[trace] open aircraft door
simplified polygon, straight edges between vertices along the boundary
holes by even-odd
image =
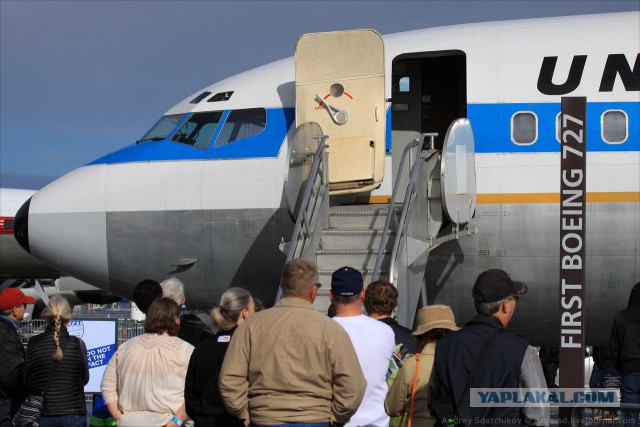
[[[353,193],[373,190],[379,186],[384,176],[385,146],[385,128],[384,46],[381,36],[373,30],[355,30],[326,33],[306,34],[299,38],[295,51],[296,83],[296,126],[308,122],[316,122],[328,137],[327,141],[329,157],[329,179],[331,194]]]

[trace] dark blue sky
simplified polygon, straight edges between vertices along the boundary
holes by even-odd
[[[22,1],[0,0],[0,186],[38,189],[54,179],[105,154],[135,141],[171,106],[205,86],[239,72],[292,55],[295,41],[302,33],[372,27],[383,34],[428,27],[471,22],[563,15],[640,10],[640,0],[572,1],[537,0],[533,1],[311,1]]]

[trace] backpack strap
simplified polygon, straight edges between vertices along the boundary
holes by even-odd
[[[412,427],[412,421],[414,408],[416,389],[417,389],[417,385],[419,370],[420,358],[421,354],[417,352],[416,357],[416,365],[415,369],[411,395],[410,406],[409,416],[408,420],[407,427]]]

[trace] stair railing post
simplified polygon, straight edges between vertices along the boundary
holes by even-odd
[[[406,192],[401,215],[396,232],[396,236],[391,255],[389,271],[389,282],[395,283],[397,276],[397,264],[398,254],[401,242],[406,239],[406,233],[408,225],[407,217],[411,216],[412,210],[413,202],[416,197],[416,180],[422,165],[426,163],[436,152],[433,147],[434,145],[434,138],[439,134],[435,133],[423,133],[420,138],[414,141],[416,144],[416,158],[412,166]],[[427,149],[426,138],[429,138],[429,149]]]
[[[375,264],[372,278],[375,280],[379,280],[380,272],[384,251],[388,238],[391,220],[392,220],[392,216],[395,216],[395,200],[396,200],[400,185],[400,181],[399,177],[403,170],[407,155],[411,150],[419,144],[419,139],[415,139],[404,148],[395,181],[391,198],[389,201],[389,205],[380,243],[379,249]]]
[[[308,179],[299,208],[287,255],[286,262],[287,262],[303,253],[304,249],[304,243],[307,238],[313,235],[315,231],[311,224],[314,220],[313,209],[309,218],[307,211],[312,204],[315,206],[319,196],[325,197],[328,190],[326,185],[327,180],[326,176],[327,160],[326,151],[327,145],[323,144],[329,136],[323,135],[313,137],[318,140],[318,148],[313,155],[313,160]],[[320,178],[322,185],[321,191],[314,192],[313,188],[318,178]],[[275,302],[276,304],[282,297],[282,290],[279,285]],[[301,237],[303,225],[306,237]],[[322,176],[319,175],[322,169]],[[322,168],[319,167],[322,163]]]

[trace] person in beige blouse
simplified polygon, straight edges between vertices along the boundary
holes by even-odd
[[[418,349],[422,349],[420,354],[412,420],[412,426],[428,427],[433,426],[435,422],[430,413],[427,406],[427,400],[428,384],[433,366],[436,344],[439,339],[450,332],[460,329],[455,323],[454,314],[449,306],[443,305],[433,305],[421,309],[418,313],[418,325],[413,334],[418,340]],[[385,410],[390,417],[399,417],[406,411],[406,417],[409,417],[412,391],[416,369],[416,355],[411,355],[403,360],[403,364],[388,392],[385,401]]]
[[[178,304],[168,298],[158,298],[150,305],[145,322],[145,333],[122,344],[109,362],[102,379],[101,390],[107,407],[118,426],[162,426],[175,427],[190,423],[185,410],[184,387],[188,364],[194,347],[177,337],[180,321]]]

